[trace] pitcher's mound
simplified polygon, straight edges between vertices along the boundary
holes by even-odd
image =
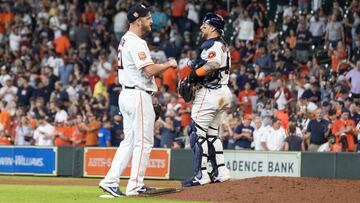
[[[163,195],[159,198],[170,199],[222,202],[305,202],[358,202],[360,198],[360,181],[354,180],[341,180],[331,179],[309,178],[272,177],[258,177],[256,178],[252,178],[240,180],[234,180],[221,183],[211,184],[186,188],[182,188],[181,192]]]

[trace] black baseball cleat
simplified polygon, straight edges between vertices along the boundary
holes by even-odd
[[[138,194],[149,194],[153,193],[158,189],[145,186],[142,186],[138,191],[137,189]]]
[[[184,187],[189,187],[201,185],[199,181],[196,177],[194,177],[186,179],[181,182],[183,188]]]
[[[119,197],[126,196],[126,194],[122,193],[119,188],[120,187],[110,187],[99,184],[99,188],[100,188],[105,192],[106,192],[115,197]]]

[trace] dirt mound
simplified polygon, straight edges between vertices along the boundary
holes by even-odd
[[[259,177],[255,178],[252,178],[240,180],[235,180],[222,183],[211,184],[187,188],[183,188],[181,192],[163,195],[159,198],[202,201],[225,202],[310,202],[357,202],[360,198],[360,181],[354,180],[341,180],[331,179],[309,178],[272,177]]]

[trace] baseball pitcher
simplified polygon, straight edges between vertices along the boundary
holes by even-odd
[[[123,88],[119,97],[119,104],[120,110],[123,116],[125,138],[121,143],[113,159],[111,167],[104,178],[99,184],[99,187],[114,197],[125,196],[119,189],[120,176],[126,167],[132,156],[131,169],[131,173],[126,190],[126,195],[135,195],[150,193],[155,189],[144,186],[144,177],[154,139],[154,124],[156,116],[154,110],[152,102],[152,93],[158,90],[153,76],[159,74],[169,68],[177,66],[177,62],[173,59],[161,64],[155,64],[151,58],[149,49],[146,42],[141,38],[147,33],[151,31],[152,19],[150,9],[141,4],[135,4],[128,12],[127,17],[130,24],[129,31],[125,33],[120,42],[118,51],[119,81]]]

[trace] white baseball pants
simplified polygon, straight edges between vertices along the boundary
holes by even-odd
[[[197,90],[193,104],[192,110],[191,117],[194,122],[202,128],[200,130],[197,126],[197,135],[200,137],[206,138],[210,135],[211,136],[218,136],[218,129],[221,122],[223,112],[231,105],[232,94],[228,86],[223,86],[218,89],[212,89],[202,88]],[[223,151],[223,147],[219,138],[213,144],[217,152]],[[219,176],[229,176],[229,170],[225,167],[219,167]],[[216,160],[217,164],[224,164],[224,154],[216,154]],[[202,168],[207,166],[207,161],[208,161],[206,157],[202,157],[202,161],[201,164]],[[203,144],[203,154],[208,154],[208,148],[206,144]],[[202,171],[203,177],[207,177],[207,171]]]

